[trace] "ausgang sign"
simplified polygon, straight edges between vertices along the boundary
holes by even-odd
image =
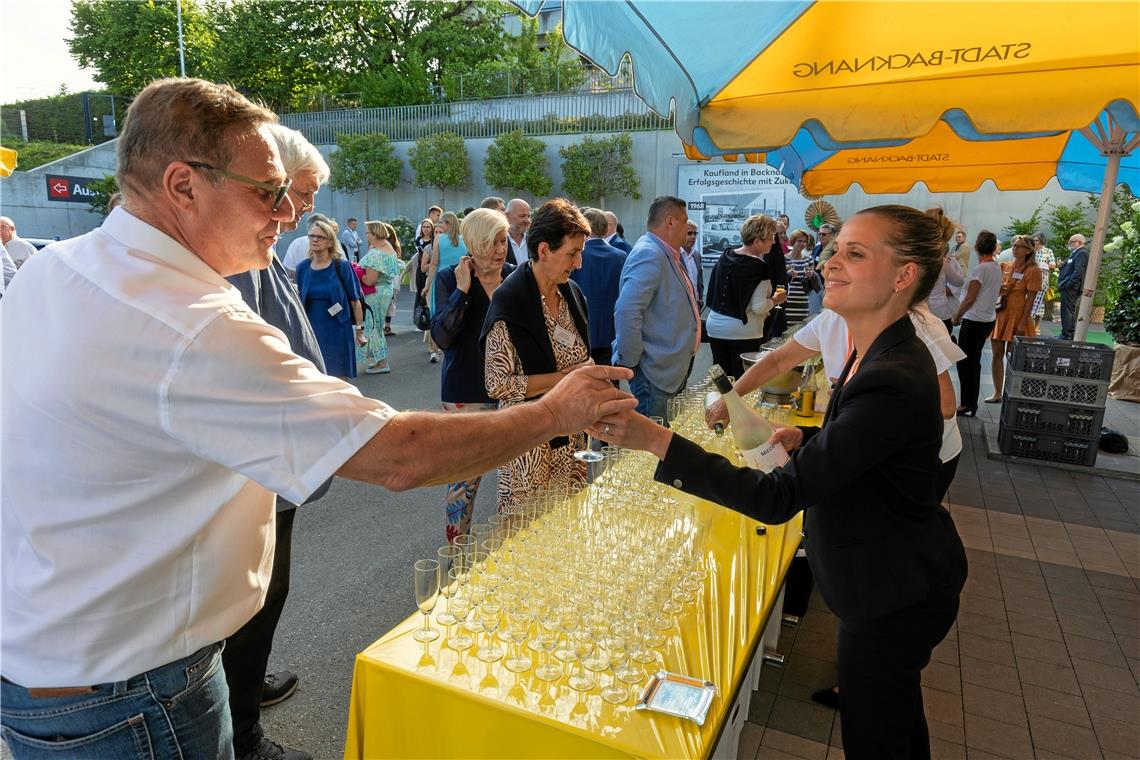
[[[90,187],[90,183],[96,182],[98,178],[57,175],[46,175],[47,197],[49,201],[88,203],[100,194]]]

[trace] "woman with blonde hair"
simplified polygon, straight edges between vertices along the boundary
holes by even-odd
[[[341,252],[334,226],[327,221],[316,221],[309,228],[309,257],[298,264],[296,275],[298,290],[321,350],[328,374],[343,378],[355,377],[357,373],[355,345],[364,345],[362,300],[363,296],[357,277]]]
[[[454,266],[467,252],[461,237],[459,220],[453,212],[444,212],[435,226],[435,232],[427,265],[425,290],[420,293],[427,299],[427,303],[433,315],[435,306],[434,290],[436,274],[440,269]],[[429,332],[427,338],[431,352],[429,359],[432,363],[438,362],[441,356],[438,346],[434,342]]]
[[[765,333],[765,322],[774,306],[786,301],[787,293],[773,293],[773,271],[767,259],[773,250],[778,224],[769,216],[761,214],[747,218],[740,230],[742,244],[740,248],[722,253],[709,278],[707,306],[710,310],[706,323],[713,362],[720,365],[727,375],[738,378],[744,373],[741,353],[758,351]]]
[[[389,226],[379,221],[366,221],[365,226],[369,250],[358,264],[363,271],[361,283],[375,290],[370,294],[364,293],[364,301],[371,314],[371,322],[365,325],[365,335],[367,342],[357,348],[357,362],[365,365],[365,374],[386,374],[390,372],[386,339],[382,326],[382,322],[393,296],[394,288],[402,268],[391,240]]]
[[[470,412],[496,409],[496,402],[488,395],[484,380],[485,368],[484,355],[479,338],[492,296],[515,266],[506,263],[508,222],[504,215],[491,209],[476,209],[462,221],[461,230],[469,252],[454,266],[439,271],[435,289],[435,311],[431,326],[431,335],[444,352],[441,377],[441,399],[444,410],[450,412]],[[449,542],[469,530],[481,478],[448,483],[445,499],[446,524],[445,535]]]
[[[1011,349],[1014,336],[1036,336],[1036,329],[1031,316],[1037,294],[1042,289],[1043,275],[1034,257],[1034,243],[1029,235],[1015,235],[1011,244],[1013,261],[1002,264],[1003,282],[1000,293],[1005,296],[1005,307],[998,312],[991,336],[993,395],[985,399],[985,403],[1000,403],[1004,385],[1004,366],[1006,351]]]

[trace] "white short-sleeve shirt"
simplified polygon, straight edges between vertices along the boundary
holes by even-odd
[[[962,318],[977,322],[992,322],[996,320],[996,304],[1000,291],[1003,278],[1000,263],[990,260],[979,264],[971,270],[966,285],[967,289],[970,282],[979,281],[979,289],[976,299],[969,309],[964,313]]]
[[[798,330],[792,337],[795,341],[821,355],[829,383],[834,384],[842,372],[852,349],[845,320],[838,313],[826,308],[820,314]],[[932,314],[924,302],[912,308],[909,313],[917,335],[928,349],[934,362],[938,375],[946,371],[964,357],[965,353],[952,341],[943,323]],[[956,419],[944,420],[943,442],[939,457],[944,463],[962,451],[962,441]]]
[[[383,427],[394,411],[293,354],[284,335],[247,309],[237,290],[190,251],[120,207],[95,232],[53,245],[53,255],[31,258],[5,295],[0,313],[5,366],[0,391],[4,448],[2,464],[2,670],[6,678],[28,687],[81,686],[121,680],[188,655],[235,632],[261,607],[270,575],[274,538],[274,493],[299,504]]]

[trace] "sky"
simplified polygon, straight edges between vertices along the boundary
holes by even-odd
[[[77,92],[102,88],[94,79],[94,72],[80,67],[70,55],[65,40],[69,34],[70,0],[3,0],[0,4],[0,27],[5,30],[0,42],[0,103],[57,94],[60,84],[65,84],[70,92]]]

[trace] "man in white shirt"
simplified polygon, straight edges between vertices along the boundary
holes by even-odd
[[[16,272],[16,267],[14,262],[8,252],[6,247],[0,244],[0,263],[2,263],[3,276],[0,282],[0,294],[9,285]]]
[[[507,261],[513,265],[526,261],[529,257],[527,249],[526,235],[531,223],[531,207],[524,199],[514,198],[507,203],[505,212],[508,220],[508,244]]]
[[[698,227],[691,219],[688,223],[686,239],[680,248],[681,260],[684,265],[685,271],[694,287],[699,309],[704,310],[704,291],[703,270],[700,257],[700,253],[697,249]]]
[[[340,241],[346,257],[351,261],[359,261],[362,241],[356,230],[358,225],[356,218],[348,218],[345,228],[340,234]]]
[[[21,267],[36,251],[35,246],[18,236],[15,223],[10,217],[0,216],[0,241],[7,250],[16,268]]]
[[[97,231],[55,245],[52,255],[31,259],[5,296],[0,318],[6,365],[0,410],[3,427],[0,628],[0,722],[15,757],[54,750],[62,757],[233,757],[232,733],[218,643],[242,626],[263,604],[273,558],[275,493],[300,505],[332,474],[396,489],[473,477],[550,439],[589,427],[607,413],[636,403],[609,382],[632,374],[608,366],[578,369],[538,401],[484,414],[398,413],[291,353],[285,336],[253,313],[224,277],[269,266],[280,223],[294,217],[287,178],[267,127],[277,117],[228,87],[190,78],[155,81],[134,98],[118,142],[118,179],[125,200]],[[78,360],[86,368],[82,375],[67,371]]]

